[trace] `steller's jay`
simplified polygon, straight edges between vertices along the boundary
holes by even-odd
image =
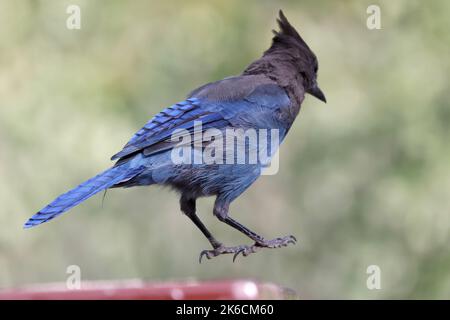
[[[261,248],[278,248],[296,242],[295,237],[289,236],[268,240],[250,230],[229,216],[229,204],[246,190],[260,175],[265,163],[259,160],[253,163],[233,163],[217,161],[213,163],[174,162],[174,151],[183,146],[189,146],[190,150],[196,150],[200,142],[200,150],[205,150],[213,139],[206,141],[197,138],[185,140],[186,136],[194,133],[200,122],[202,134],[212,128],[221,134],[229,129],[277,130],[279,142],[283,140],[300,110],[306,92],[326,103],[325,97],[317,83],[318,62],[315,55],[280,10],[278,22],[280,31],[275,31],[270,48],[264,52],[263,56],[249,65],[241,75],[230,77],[201,86],[190,93],[187,99],[160,112],[132,137],[122,150],[113,156],[111,160],[117,160],[114,166],[55,199],[54,201],[34,215],[23,226],[29,228],[51,220],[99,192],[110,188],[140,186],[156,184],[170,186],[181,194],[180,203],[181,211],[188,216],[207,238],[212,246],[212,250],[203,250],[200,255],[200,263],[203,256],[210,258],[223,254],[234,254],[233,261],[241,252],[245,257]],[[213,237],[196,214],[196,198],[205,196],[216,196],[213,213],[221,221],[242,232],[254,241],[253,245],[244,245],[233,247],[227,247]],[[248,137],[244,137],[245,156],[252,150],[259,148]],[[215,150],[216,160],[221,158],[219,151]],[[277,147],[270,150],[270,157]],[[265,143],[263,148],[271,149]],[[214,142],[221,140],[215,136]]]

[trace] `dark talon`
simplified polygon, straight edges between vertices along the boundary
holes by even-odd
[[[245,250],[246,249],[242,248],[236,252],[233,257],[233,263],[234,263],[236,259],[239,254],[244,252]]]
[[[204,250],[200,253],[199,260],[199,264],[201,264],[203,256],[205,256],[205,254],[207,258],[210,259],[210,258],[208,254],[208,250]]]

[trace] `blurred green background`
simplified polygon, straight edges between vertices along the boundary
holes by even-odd
[[[191,278],[206,279],[251,277],[293,288],[304,298],[450,298],[450,214],[449,83],[450,1],[199,1],[16,1],[0,0],[0,287],[66,280],[67,265],[80,265],[83,280],[141,278],[151,281]],[[230,255],[198,264],[198,253],[209,246],[203,236],[179,210],[177,194],[157,187],[109,190],[102,209],[100,194],[58,219],[31,230],[21,230],[26,219],[60,194],[111,165],[109,157],[120,149],[137,129],[159,110],[183,99],[191,89],[210,81],[237,74],[268,47],[277,12],[280,7],[316,53],[320,63],[319,82],[329,102],[325,105],[307,95],[301,112],[281,150],[279,174],[263,177],[231,206],[232,215],[246,225],[268,237],[296,234],[299,244],[281,250],[265,250],[232,264]],[[245,237],[212,217],[213,198],[199,201],[199,214],[217,237],[228,245],[250,243]],[[368,30],[366,7],[371,4],[381,5],[382,30]],[[81,8],[81,30],[66,29],[67,5],[78,4]],[[375,264],[381,268],[381,290],[366,289],[366,267]]]

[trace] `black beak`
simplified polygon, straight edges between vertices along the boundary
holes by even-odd
[[[326,103],[326,98],[324,94],[321,90],[316,84],[315,86],[306,91],[308,93],[320,100]]]

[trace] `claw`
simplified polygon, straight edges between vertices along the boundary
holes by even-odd
[[[201,264],[203,257],[206,256],[208,260],[209,258],[210,260],[209,252],[208,250],[204,250],[200,253],[199,260],[199,264]]]
[[[288,245],[290,243],[295,245],[297,242],[297,240],[295,236],[291,235],[290,237],[289,235],[289,240],[287,242]]]
[[[233,263],[234,263],[237,257],[240,253],[243,253],[244,256],[244,253],[245,249],[243,248],[239,250],[234,254],[233,259]]]

